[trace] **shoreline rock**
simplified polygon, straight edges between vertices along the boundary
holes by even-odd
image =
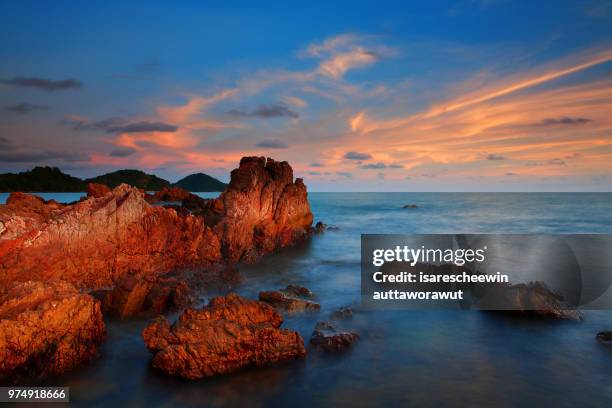
[[[288,285],[285,289],[281,289],[276,291],[261,291],[259,294],[259,300],[269,304],[276,309],[284,310],[290,313],[305,311],[317,311],[321,309],[319,304],[307,299],[307,298],[311,298],[315,295],[307,288],[295,285]]]
[[[168,374],[191,379],[195,379],[229,373],[248,366],[261,366],[305,357],[306,353],[302,337],[296,332],[280,328],[283,318],[272,307],[264,303],[243,298],[235,294],[225,296],[215,297],[201,310],[187,309],[172,326],[165,317],[160,316],[143,330],[143,339],[148,349],[154,354],[152,365]]]
[[[612,331],[605,331],[601,332],[596,335],[596,339],[603,345],[608,347],[612,347]]]
[[[359,338],[359,334],[352,332],[339,330],[329,322],[317,322],[310,341],[311,345],[318,349],[328,352],[344,351],[351,347]]]
[[[16,383],[33,379],[42,379],[69,371],[95,358],[98,354],[98,347],[104,341],[106,333],[99,302],[88,295],[79,293],[70,283],[59,281],[42,283],[29,281],[15,284],[0,297],[0,382]]]

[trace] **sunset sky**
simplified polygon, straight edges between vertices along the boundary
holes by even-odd
[[[75,176],[88,177],[119,168],[139,168],[174,181],[189,173],[204,171],[225,181],[243,155],[263,155],[290,162],[312,191],[612,191],[612,1],[549,1],[459,0],[439,2],[286,2],[272,3],[227,1],[208,6],[201,2],[62,2],[1,2],[0,14],[0,172],[17,172],[39,165],[54,165]]]

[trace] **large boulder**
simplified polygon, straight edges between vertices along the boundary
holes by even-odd
[[[307,191],[302,179],[298,178],[294,181],[292,168],[286,161],[279,162],[261,157],[243,157],[238,168],[232,171],[229,186],[217,199],[211,201],[206,212],[208,221],[221,238],[224,256],[230,261],[254,262],[261,255],[293,244],[310,235],[313,218],[307,198]]]
[[[193,379],[228,373],[249,366],[259,366],[304,357],[306,353],[302,337],[296,332],[280,328],[283,319],[273,308],[264,303],[246,299],[235,294],[214,298],[201,310],[188,309],[179,317],[178,321],[171,326],[166,318],[161,316],[143,330],[143,337],[146,345],[154,354],[152,365],[168,374]]]
[[[7,292],[0,296],[0,383],[14,383],[61,374],[94,358],[98,352],[98,347],[105,337],[105,327],[99,303],[87,294],[81,294],[68,282],[26,282],[14,284]]]
[[[312,346],[317,349],[330,352],[340,351],[344,351],[348,349],[359,339],[359,335],[356,333],[337,329],[334,325],[329,322],[317,322],[310,341]]]

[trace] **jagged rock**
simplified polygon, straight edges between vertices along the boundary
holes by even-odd
[[[359,338],[358,334],[351,332],[337,330],[330,322],[318,322],[315,327],[310,342],[315,348],[327,351],[342,351],[351,347]]]
[[[91,197],[98,198],[102,197],[110,193],[111,192],[110,188],[105,185],[96,183],[88,183],[87,186],[87,197]]]
[[[307,288],[295,285],[289,285],[285,288],[277,291],[263,291],[259,293],[259,300],[265,302],[278,309],[284,310],[288,312],[309,311],[315,311],[320,309],[320,305],[304,298],[310,298],[314,296],[312,292]]]
[[[161,316],[143,330],[143,338],[148,349],[154,353],[152,365],[168,374],[194,379],[228,373],[249,366],[260,366],[304,357],[306,352],[302,338],[298,333],[280,328],[282,317],[272,308],[264,303],[243,298],[235,294],[214,298],[201,310],[188,309],[181,315],[176,323],[171,326],[166,318]]]
[[[528,316],[535,316],[555,319],[574,320],[582,320],[582,314],[578,311],[568,306],[564,301],[563,297],[553,292],[542,282],[537,281],[524,284],[525,283],[493,287],[487,287],[484,296],[478,299],[477,305],[482,309],[489,310],[501,310]]]
[[[300,178],[294,181],[291,167],[285,162],[277,162],[271,159],[249,157],[241,159],[240,168],[233,170],[229,188],[217,199],[197,204],[206,209],[193,214],[148,204],[143,191],[123,184],[100,197],[92,196],[71,205],[62,205],[25,194],[12,193],[7,204],[0,207],[0,290],[14,281],[64,279],[83,289],[95,290],[111,286],[136,270],[139,278],[158,275],[188,267],[207,267],[221,262],[254,261],[264,254],[295,243],[307,237],[311,230],[312,218],[307,198],[306,188]],[[99,195],[101,189],[97,189],[94,195]]]
[[[612,331],[605,331],[598,333],[596,337],[599,342],[604,345],[610,347],[612,347]]]
[[[61,374],[90,360],[98,354],[98,347],[105,337],[105,327],[99,303],[87,294],[81,294],[69,283],[60,281],[40,282],[29,281],[15,284],[0,296],[0,383],[14,383]]]
[[[349,307],[341,307],[332,312],[331,317],[332,319],[336,320],[340,320],[349,319],[353,317],[353,310]]]
[[[145,197],[147,201],[151,203],[162,202],[180,202],[193,194],[179,187],[165,187],[160,190],[156,192],[152,195],[147,194]]]
[[[408,209],[416,209],[419,207],[415,204],[408,204],[406,205],[405,205],[401,208]]]
[[[204,214],[208,224],[218,233],[223,243],[223,254],[228,261],[254,262],[262,255],[293,244],[308,237],[310,233],[313,218],[307,198],[307,191],[302,179],[293,180],[293,170],[287,162],[279,162],[261,157],[243,157],[238,168],[232,171],[229,186],[218,198],[210,201]]]

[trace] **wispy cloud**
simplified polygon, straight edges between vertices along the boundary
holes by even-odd
[[[265,148],[278,149],[285,149],[289,147],[288,144],[280,140],[276,139],[266,139],[256,144],[257,147]]]
[[[61,91],[83,87],[83,83],[76,79],[53,80],[39,77],[28,77],[18,76],[8,79],[0,79],[0,83],[3,84],[18,87],[25,87],[34,88],[47,91]]]
[[[43,110],[47,110],[49,106],[42,105],[38,105],[26,103],[21,103],[19,104],[5,106],[5,110],[9,112],[20,114],[26,114],[35,111]]]
[[[246,111],[233,109],[228,112],[229,116],[242,117],[273,118],[286,117],[294,118],[298,118],[300,114],[298,114],[287,107],[282,105],[259,105],[255,110],[248,112]]]

